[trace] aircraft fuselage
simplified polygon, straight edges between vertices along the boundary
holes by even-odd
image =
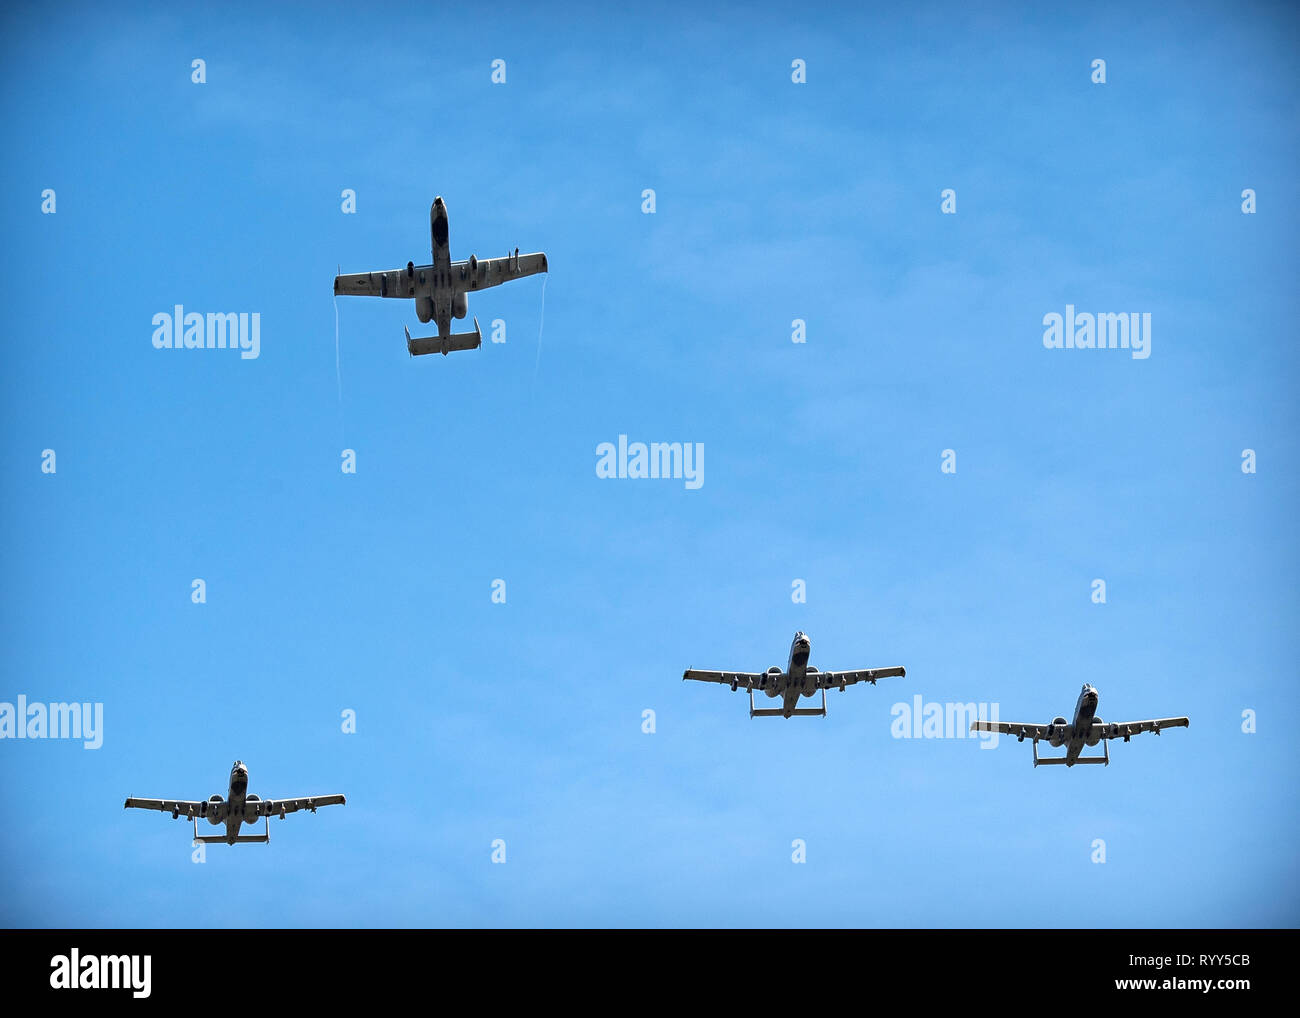
[[[453,281],[449,243],[449,219],[445,204],[439,195],[431,205],[430,220],[432,263],[427,271],[429,277],[425,282],[426,295],[417,300],[417,314],[422,322],[436,321],[440,336],[445,337],[450,334],[450,324],[452,317],[464,317],[464,311],[456,315],[458,290]]]
[[[1099,695],[1095,687],[1085,684],[1077,701],[1072,724],[1065,742],[1066,748],[1065,762],[1067,766],[1073,766],[1087,742],[1087,737],[1092,727],[1098,705]]]
[[[801,631],[796,633],[790,649],[782,694],[783,702],[782,707],[784,716],[790,718],[797,706],[800,695],[811,695],[811,691],[806,689],[808,678],[808,664],[811,648],[809,638]]]
[[[239,835],[241,825],[246,822],[252,824],[256,817],[245,816],[250,800],[247,794],[248,782],[248,769],[241,761],[236,761],[230,773],[226,800],[222,801],[219,796],[215,796],[206,803],[200,815],[214,826],[224,825],[226,829],[225,841],[234,846]],[[254,795],[251,801],[256,803],[258,798]]]

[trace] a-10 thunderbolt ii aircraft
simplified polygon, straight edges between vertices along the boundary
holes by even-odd
[[[750,717],[773,716],[827,716],[825,690],[838,687],[842,692],[848,685],[863,681],[873,684],[881,677],[904,677],[906,672],[902,666],[852,671],[821,671],[808,665],[810,654],[810,639],[800,630],[794,635],[786,669],[774,666],[762,673],[754,673],[689,669],[684,672],[683,679],[687,679],[728,684],[733,692],[740,688],[749,690]],[[756,689],[770,697],[783,699],[781,708],[755,708],[753,694]],[[797,708],[799,696],[810,697],[821,690],[821,705],[817,708]]]
[[[468,293],[496,286],[510,280],[549,271],[545,253],[519,254],[518,249],[503,257],[480,259],[473,255],[466,260],[453,262],[450,257],[447,208],[439,195],[430,208],[432,264],[416,265],[410,260],[404,268],[385,271],[336,275],[334,283],[334,294],[374,296],[415,300],[417,317],[421,323],[436,322],[439,336],[412,338],[406,328],[407,350],[412,356],[475,349],[481,345],[481,333],[475,317],[475,331],[456,334],[450,332],[452,318],[462,319],[468,315]]]
[[[1059,715],[1050,724],[1044,725],[978,720],[972,723],[971,730],[1017,736],[1019,743],[1029,737],[1033,742],[1034,767],[1041,765],[1109,764],[1108,744],[1110,739],[1121,738],[1126,742],[1134,735],[1149,731],[1159,735],[1163,729],[1190,726],[1187,716],[1122,723],[1107,723],[1095,716],[1099,698],[1098,689],[1085,682],[1078,698],[1072,723]],[[1066,747],[1065,757],[1039,757],[1037,747],[1039,740],[1045,740],[1052,748]],[[1095,747],[1100,741],[1103,745],[1104,756],[1081,757],[1083,746]]]
[[[183,815],[194,822],[194,843],[269,843],[269,819],[273,814],[283,819],[289,813],[308,808],[313,814],[318,807],[346,803],[345,797],[340,794],[270,800],[247,793],[248,771],[244,762],[236,760],[230,773],[227,800],[215,793],[206,801],[198,802],[192,801],[127,798],[124,807],[171,812],[173,820]],[[197,824],[201,817],[215,826],[226,824],[225,835],[199,835]],[[239,835],[242,822],[252,826],[259,817],[266,817],[264,834],[257,835]]]

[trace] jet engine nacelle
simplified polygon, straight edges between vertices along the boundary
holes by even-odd
[[[245,821],[250,823],[260,815],[261,807],[261,802],[260,797],[254,794],[246,795],[244,813]]]
[[[803,684],[802,693],[803,697],[811,697],[818,691],[818,673],[816,668],[809,666],[806,670]]]
[[[1101,740],[1106,731],[1107,727],[1105,723],[1100,719],[1095,718],[1085,738],[1086,744],[1091,747],[1096,746]]]
[[[777,666],[772,666],[767,671],[762,678],[760,687],[764,690],[767,696],[773,698],[779,696],[779,683],[782,673],[782,669]]]
[[[433,318],[434,312],[433,298],[427,297],[416,299],[416,311],[418,319],[422,323],[427,323]]]
[[[458,319],[464,319],[468,313],[468,305],[466,293],[462,291],[455,294],[452,308],[453,316]]]
[[[218,794],[213,794],[204,805],[204,815],[213,826],[219,825],[221,822],[219,815],[223,797]]]
[[[1049,726],[1047,735],[1050,746],[1059,747],[1065,741],[1068,724],[1065,718],[1057,716]]]

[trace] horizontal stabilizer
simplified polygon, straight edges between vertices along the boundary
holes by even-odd
[[[451,334],[444,338],[439,336],[423,337],[410,337],[409,329],[405,330],[408,350],[411,356],[416,356],[434,353],[441,353],[445,355],[451,352],[478,349],[481,345],[481,332],[476,318],[474,318],[475,328],[474,332]]]
[[[1038,754],[1038,742],[1036,738],[1032,743],[1033,755],[1033,764],[1035,768],[1041,765],[1069,765],[1067,759],[1063,757],[1043,757]],[[1104,755],[1099,757],[1095,756],[1091,757],[1080,756],[1074,760],[1074,764],[1096,764],[1109,765],[1109,753],[1108,744],[1103,740],[1102,744]]]
[[[198,830],[198,822],[196,818],[194,822],[193,840],[195,844],[220,843],[231,843],[227,835],[199,835]],[[264,833],[257,835],[239,835],[234,839],[234,843],[255,843],[264,844],[269,843],[269,817],[264,822]]]
[[[783,708],[759,708],[754,706],[753,688],[749,692],[749,713],[751,718],[758,717],[811,716],[825,717],[827,713],[825,689],[821,689],[821,706],[817,708],[795,708],[788,716]]]
[[[822,717],[826,716],[826,711],[819,708],[797,708],[791,712],[789,716],[813,716]],[[770,716],[786,716],[784,710],[777,708],[755,708],[751,714],[752,717]]]

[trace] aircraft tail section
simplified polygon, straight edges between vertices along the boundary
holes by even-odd
[[[231,843],[229,838],[226,834],[214,835],[202,835],[198,833],[198,822],[195,818],[193,840],[195,844]],[[235,838],[233,843],[253,843],[264,844],[269,843],[269,817],[265,824],[264,833],[257,835],[240,835]]]
[[[421,337],[411,337],[409,329],[405,330],[408,350],[411,356],[416,356],[434,353],[441,353],[445,355],[451,352],[478,349],[481,345],[481,332],[476,318],[474,318],[475,331],[448,335],[445,339],[439,336]]]
[[[1052,765],[1070,765],[1065,757],[1048,757],[1040,756],[1038,752],[1038,741],[1036,738],[1032,743],[1033,755],[1033,767]],[[1074,760],[1073,764],[1094,764],[1109,765],[1109,757],[1108,742],[1103,742],[1103,756],[1096,756],[1086,757],[1081,755]]]

